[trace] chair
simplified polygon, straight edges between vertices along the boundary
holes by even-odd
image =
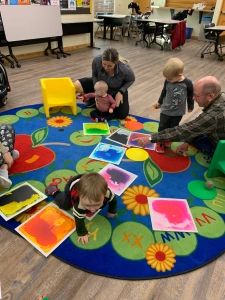
[[[124,17],[126,18],[122,19],[122,23],[116,23],[119,25],[115,26],[114,30],[114,34],[113,38],[116,39],[114,38],[118,35],[122,40],[123,36],[124,38],[127,32],[129,37],[129,29],[131,20],[131,16],[126,16]]]
[[[0,16],[0,47],[3,47],[8,46],[9,48],[8,43],[6,39],[3,26],[2,21]],[[8,63],[9,62],[11,68],[14,68],[15,66],[13,61],[9,58],[11,56],[9,55],[4,55],[0,50],[0,62],[3,63],[5,59]]]
[[[99,37],[103,38],[104,26],[104,17],[100,17],[103,15],[112,15],[112,13],[97,12],[96,15],[96,19],[98,19],[94,22],[97,24],[97,28],[94,35],[96,36],[94,37],[98,37],[98,33],[100,33],[100,36]],[[110,28],[108,25],[106,28],[106,34],[109,30]]]
[[[108,27],[110,30],[110,39],[115,39],[116,36],[118,32],[120,32],[119,34],[121,38],[122,36],[122,29],[121,29],[123,25],[124,17],[121,18],[107,18],[105,19],[105,23]]]
[[[94,22],[97,24],[97,28],[95,32],[95,37],[99,36],[98,35],[98,33],[100,33],[102,37],[103,33],[104,25],[104,20],[99,18],[98,19],[98,20]]]
[[[141,31],[139,27],[138,28],[138,24],[135,16],[131,15],[130,22],[128,30],[128,37],[132,39],[136,39],[140,34]]]
[[[47,117],[51,116],[50,115],[50,108],[61,106],[69,106],[71,109],[73,114],[76,115],[77,111],[76,104],[76,96],[75,87],[72,81],[69,77],[65,77],[63,78],[41,78],[40,81],[42,93],[44,108],[46,116]]]
[[[216,149],[213,156],[207,172],[207,177],[211,178],[212,177],[220,177],[223,175],[225,175],[225,140],[220,140],[217,145]]]
[[[206,43],[201,49],[201,58],[204,58],[204,55],[209,54],[216,53],[217,50],[220,51],[220,55],[217,57],[222,57],[222,45],[219,39],[217,42],[217,36],[215,32],[215,31],[208,29],[209,27],[213,27],[216,25],[213,23],[209,23],[204,26],[204,40]],[[218,45],[218,49],[216,49],[217,47]]]
[[[95,36],[96,38],[99,32],[101,35],[101,37],[103,37],[104,23],[104,19],[100,17],[102,16],[100,15],[104,15],[104,13],[96,13],[96,19],[98,19],[94,22],[97,24],[97,28],[95,32]]]
[[[149,19],[149,22],[144,21],[142,18],[138,18],[137,20],[137,24],[139,29],[138,39],[136,40],[135,45],[137,45],[140,43],[148,47],[152,44],[153,40],[155,41],[156,35],[155,37],[156,28],[155,23],[150,21]]]

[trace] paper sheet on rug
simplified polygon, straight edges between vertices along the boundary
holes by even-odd
[[[131,132],[128,139],[127,144],[127,146],[132,147],[140,147],[140,145],[139,145],[137,140],[136,139],[148,136],[148,137],[152,137],[151,136],[150,134],[146,134],[138,132]],[[155,143],[148,142],[150,143],[146,144],[144,148],[146,149],[153,150],[155,149]]]
[[[153,230],[165,231],[186,232],[198,232],[187,201],[186,199],[161,198],[149,198],[148,196],[148,201],[151,221]]]
[[[27,182],[24,183],[19,185],[15,187],[0,195],[0,214],[3,218],[3,219],[7,221],[14,217],[33,206],[45,199],[47,196],[33,186]]]
[[[119,167],[112,164],[108,164],[101,170],[99,172],[105,179],[107,182],[109,187],[116,195],[120,196],[130,185],[137,177],[138,176],[134,174]]]
[[[75,222],[73,216],[66,212],[60,209],[59,209],[55,204],[51,203],[35,214],[33,216],[14,229],[46,257],[50,254],[68,237],[75,231]]]
[[[86,135],[109,135],[110,133],[110,129],[108,123],[102,122],[98,122],[100,123],[83,123],[83,134]]]
[[[127,149],[119,146],[103,143],[99,143],[92,152],[89,157],[90,158],[94,159],[111,163],[116,164],[118,165],[121,161],[123,157],[126,150]]]
[[[118,129],[109,136],[105,139],[107,139],[116,143],[126,146],[127,144],[128,139],[130,134],[130,131],[127,130],[122,128],[120,128]]]

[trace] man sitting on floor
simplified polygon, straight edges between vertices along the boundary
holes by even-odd
[[[191,121],[175,127],[166,129],[151,135],[150,140],[152,142],[162,142],[183,141],[184,143],[178,148],[178,152],[182,154],[186,152],[188,148],[188,142],[194,146],[209,157],[212,157],[219,140],[225,140],[225,96],[221,91],[221,85],[218,79],[213,76],[207,76],[197,80],[194,84],[194,99],[203,110],[201,114],[195,119]],[[139,144],[143,146],[149,142],[149,137],[144,137],[139,139],[138,138]]]

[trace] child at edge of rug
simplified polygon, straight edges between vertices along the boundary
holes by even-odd
[[[159,132],[167,128],[172,128],[178,125],[186,111],[186,105],[188,109],[188,112],[192,112],[194,107],[193,92],[193,85],[191,80],[184,76],[184,63],[178,58],[170,58],[166,63],[163,69],[163,74],[165,78],[164,85],[161,94],[157,103],[152,106],[156,109],[160,108],[160,113]],[[165,147],[170,146],[170,143],[164,143],[160,142],[156,144],[155,151],[159,153],[165,153]]]
[[[107,93],[108,91],[108,86],[106,82],[102,81],[97,81],[94,86],[95,92],[93,93],[84,94],[83,97],[83,102],[87,102],[90,98],[95,98],[95,103],[96,107],[97,108],[90,112],[90,114],[91,118],[96,122],[104,122],[112,119],[113,117],[113,112],[116,106],[116,102],[114,98],[109,94]]]
[[[82,174],[71,178],[66,184],[64,192],[59,190],[56,183],[54,182],[47,186],[45,192],[47,196],[52,196],[59,207],[65,210],[72,209],[76,224],[76,230],[78,237],[78,242],[81,242],[83,244],[87,244],[89,240],[90,235],[85,225],[85,219],[90,219],[96,215],[100,210],[108,204],[108,217],[113,219],[116,215],[117,207],[117,201],[114,193],[109,189],[106,181],[100,174],[96,173],[90,173],[86,174]]]
[[[9,178],[8,170],[10,169],[13,164],[15,160],[19,158],[19,151],[14,149],[15,136],[15,132],[12,126],[8,124],[0,124],[0,187],[3,188],[7,189],[11,187],[12,183],[12,182]]]

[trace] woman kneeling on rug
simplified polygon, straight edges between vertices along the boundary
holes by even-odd
[[[112,218],[116,216],[116,212],[117,204],[116,198],[113,192],[109,189],[106,181],[100,174],[96,173],[85,174],[76,176],[70,179],[67,183],[65,187],[65,191],[63,192],[60,191],[57,186],[54,182],[49,185],[46,189],[45,192],[47,196],[53,196],[57,205],[62,209],[67,210],[72,209],[76,224],[76,231],[78,235],[78,241],[84,244],[88,243],[89,237],[89,233],[85,225],[85,219],[91,219],[104,207],[108,204],[108,217]]]
[[[8,177],[8,170],[13,164],[15,159],[16,160],[19,156],[19,152],[16,150],[14,150],[15,134],[15,132],[11,125],[5,124],[1,124],[0,127],[0,187],[3,188],[9,188],[12,184],[11,180]]]
[[[74,83],[77,93],[83,94],[90,93],[94,92],[94,86],[97,81],[105,81],[107,84],[109,89],[108,92],[116,101],[116,107],[114,111],[114,117],[120,119],[124,119],[129,113],[128,91],[127,90],[133,83],[135,80],[135,76],[132,70],[128,64],[121,61],[117,50],[113,48],[107,48],[102,54],[95,57],[92,63],[92,78],[82,78],[78,80]],[[89,101],[86,107],[94,107],[95,103],[94,98]]]

